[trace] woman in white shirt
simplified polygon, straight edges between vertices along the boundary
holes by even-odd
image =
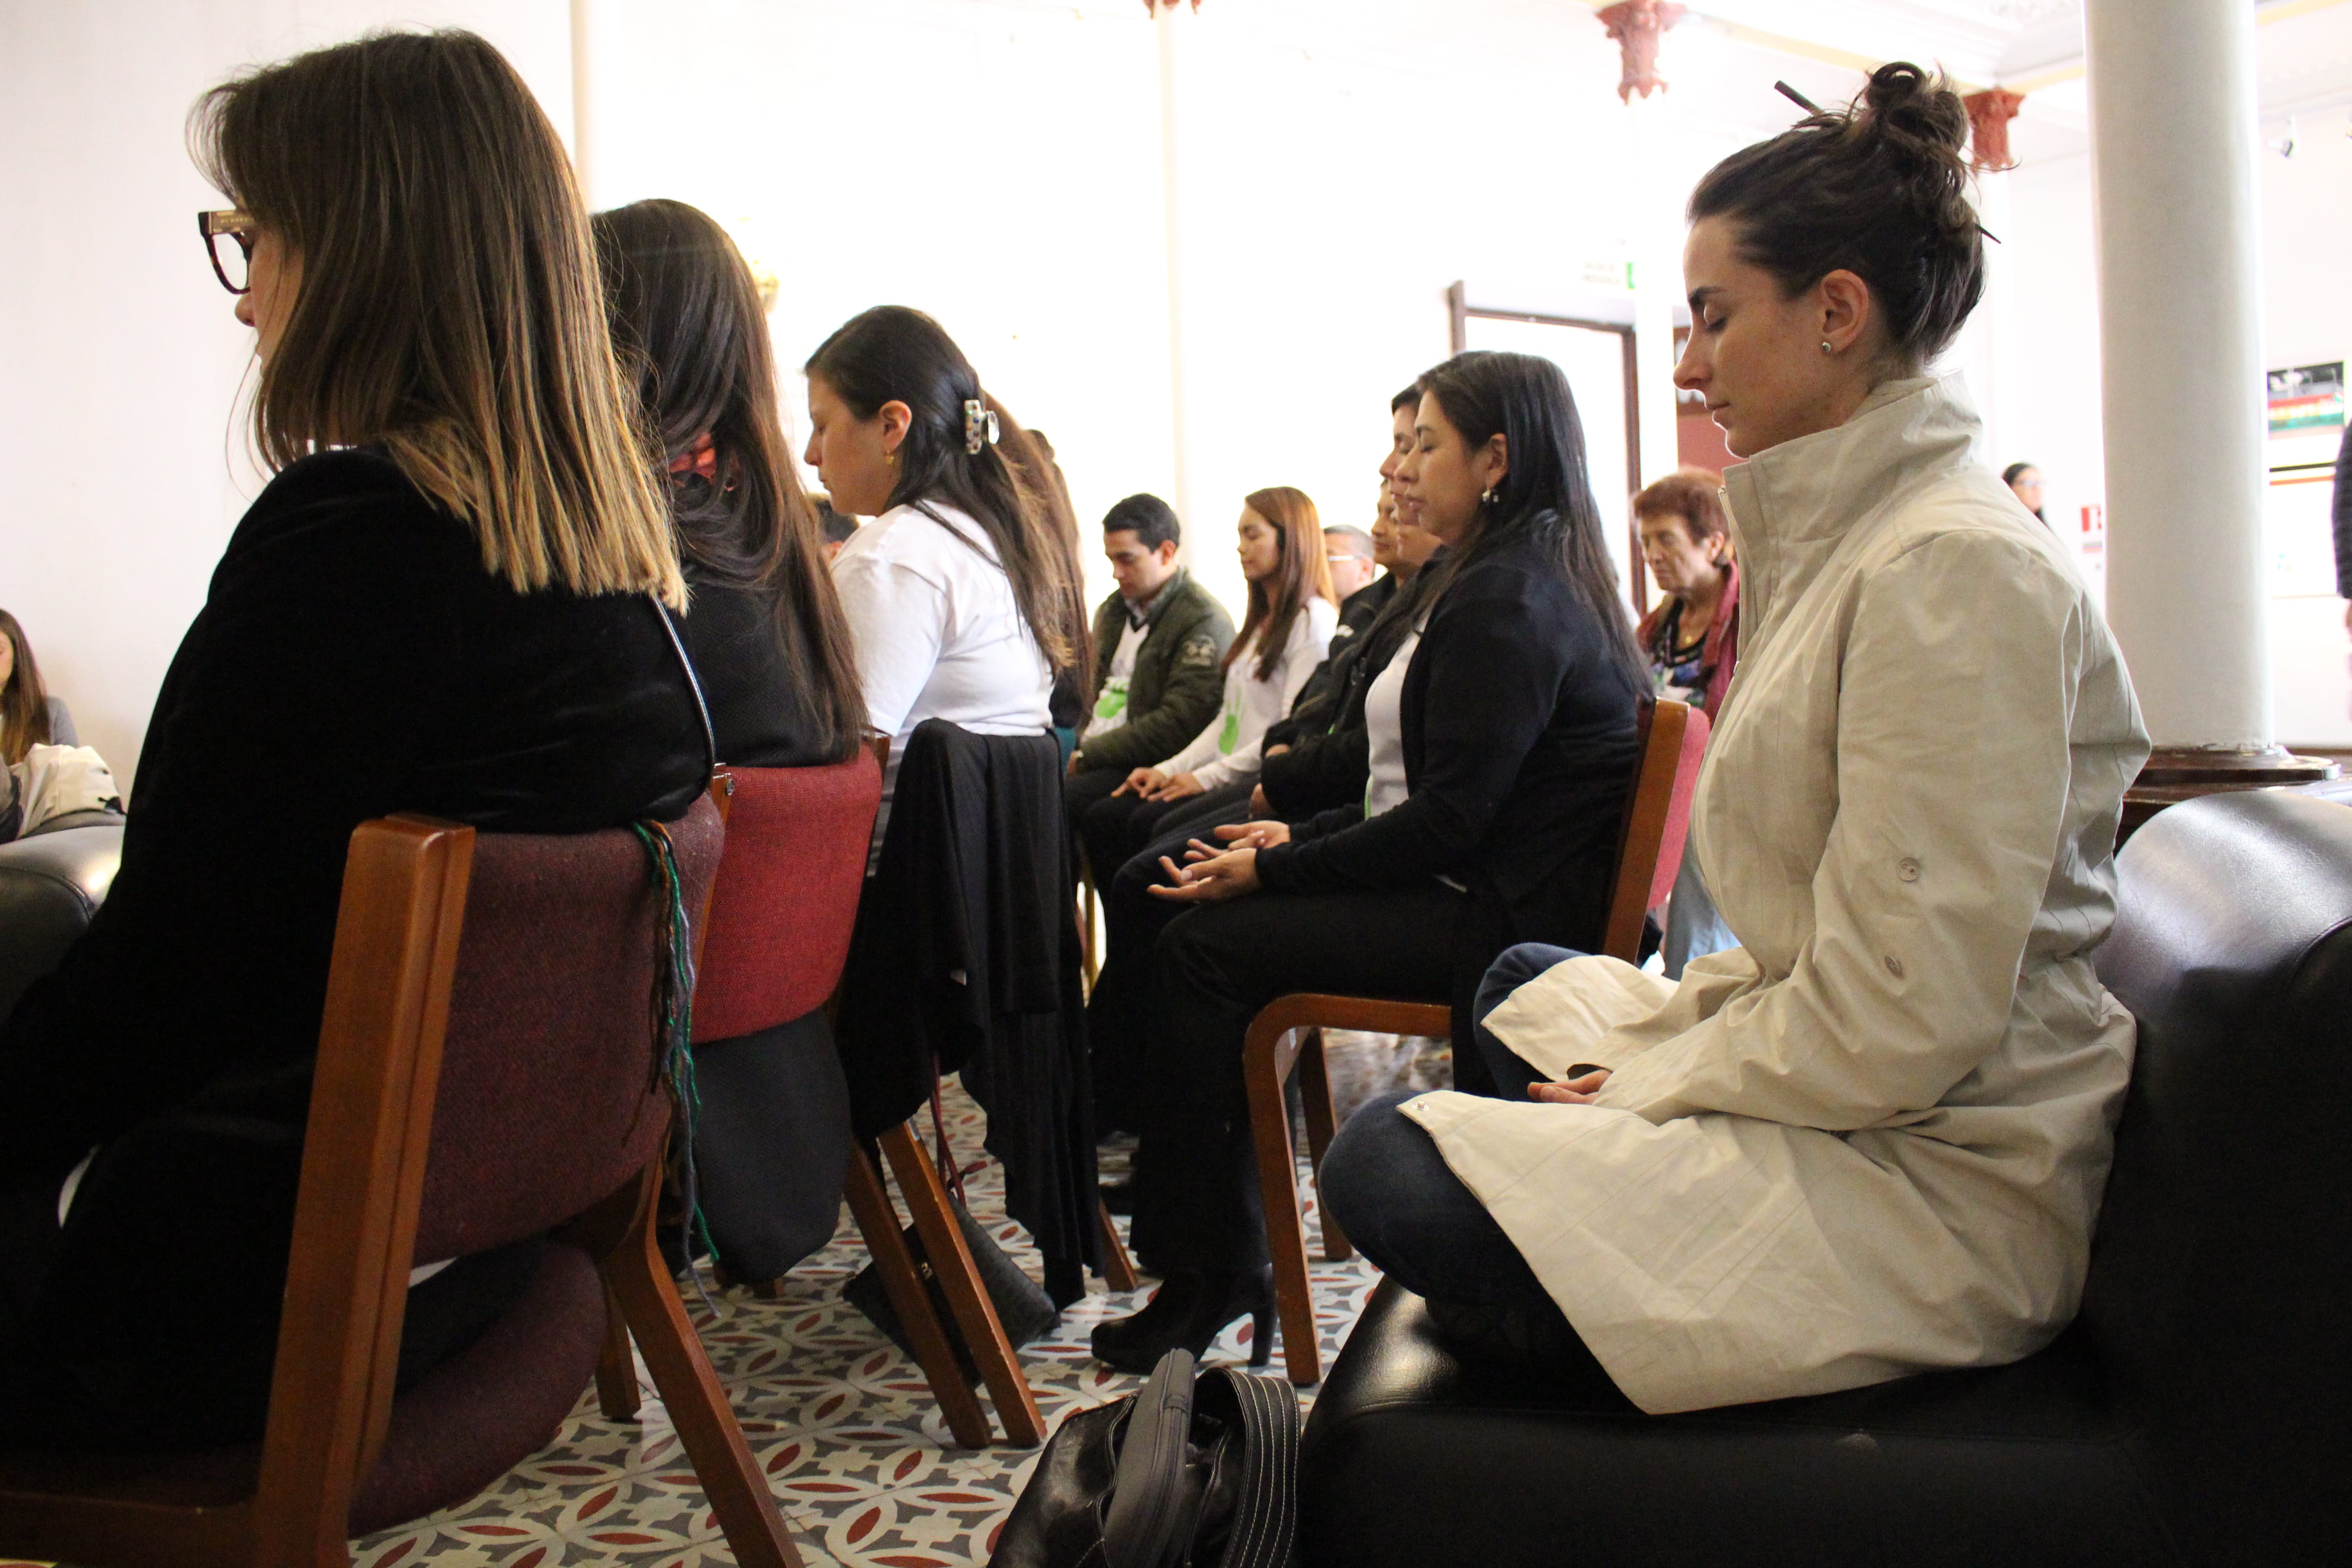
[[[878,857],[900,760],[915,727],[935,717],[983,735],[1036,734],[1050,728],[1049,700],[1057,673],[1080,668],[1090,651],[1078,562],[1066,531],[1055,526],[1051,503],[1018,473],[1029,437],[982,392],[977,374],[937,321],[909,308],[885,305],[857,315],[825,341],[807,363],[812,431],[806,455],[839,511],[876,518],[844,544],[834,566],[872,727],[894,742],[873,847]]]
[[[1155,767],[1137,767],[1113,795],[1087,811],[1082,828],[1097,871],[1106,876],[1151,841],[1160,822],[1181,802],[1213,789],[1254,783],[1261,768],[1263,739],[1269,725],[1285,715],[1328,649],[1339,618],[1318,513],[1306,493],[1287,486],[1262,489],[1246,496],[1237,528],[1237,552],[1249,589],[1244,625],[1224,655],[1224,693],[1219,710],[1187,746]]]

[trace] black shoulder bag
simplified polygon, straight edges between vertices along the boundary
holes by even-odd
[[[1001,1534],[989,1568],[1291,1568],[1295,1552],[1299,1419],[1296,1394],[1283,1380],[1217,1367],[1197,1376],[1191,1352],[1169,1351],[1138,1395],[1067,1417],[1053,1436]]]

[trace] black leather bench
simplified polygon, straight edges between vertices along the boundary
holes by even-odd
[[[119,813],[89,810],[55,818],[21,838],[0,845],[0,1019],[5,1019],[24,990],[35,980],[57,967],[67,948],[81,934],[105,897],[120,861],[125,818]]]
[[[2122,854],[2120,920],[2096,961],[2105,982],[2140,1018],[2140,1045],[2080,1319],[2046,1351],[2008,1368],[1922,1375],[1836,1394],[1651,1418],[1612,1393],[1579,1395],[1530,1368],[1463,1363],[1433,1336],[1419,1300],[1384,1282],[1324,1387],[1304,1436],[1301,1560],[1328,1565],[1887,1565],[1891,1568],[2352,1563],[2352,810],[2313,794],[2264,790],[2172,806],[2137,834]]]

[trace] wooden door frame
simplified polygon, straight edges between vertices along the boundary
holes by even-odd
[[[1618,334],[1622,343],[1627,474],[1638,491],[1642,473],[1638,389],[1638,360],[1635,329],[1629,324],[1549,313],[1470,306],[1464,281],[1458,279],[1447,288],[1451,354],[1459,354],[1466,350],[1467,323],[1475,319],[1577,328]],[[1646,608],[1649,589],[1637,522],[1628,516],[1629,579],[1633,604]]]

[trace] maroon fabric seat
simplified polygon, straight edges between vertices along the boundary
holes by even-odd
[[[824,1005],[838,983],[846,956],[881,790],[881,770],[863,747],[851,761],[831,766],[787,769],[732,768],[726,849],[714,888],[696,996],[695,1037],[698,1041],[738,1038],[803,1016]]]
[[[419,1263],[478,1252],[554,1229],[613,1195],[657,1154],[669,1114],[657,1070],[653,1015],[658,925],[669,895],[634,830],[621,829],[580,836],[479,835],[476,841],[414,1256]],[[550,1441],[593,1374],[606,1321],[604,1293],[585,1252],[562,1245],[549,1247],[536,1281],[491,1331],[395,1401],[385,1451],[352,1504],[354,1531],[397,1523],[468,1496]],[[687,911],[699,910],[719,862],[724,831],[715,807],[706,798],[671,829]]]
[[[698,976],[695,1010],[698,1196],[705,1226],[724,1275],[761,1291],[830,1239],[836,1226],[852,1143],[846,1085],[824,1006],[840,978],[863,886],[866,855],[881,789],[881,769],[863,746],[850,761],[828,766],[784,769],[730,768],[727,844],[715,883]]]

